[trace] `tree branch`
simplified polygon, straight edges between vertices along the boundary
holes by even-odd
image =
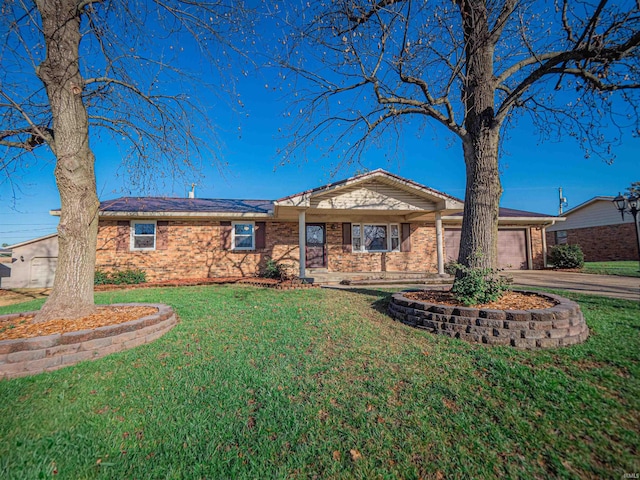
[[[540,57],[548,59],[520,82],[504,100],[497,111],[496,118],[502,121],[510,109],[530,87],[545,75],[562,73],[565,69],[556,67],[560,65],[565,65],[569,62],[573,61],[577,62],[585,60],[590,60],[598,64],[604,64],[621,59],[640,44],[640,31],[636,31],[626,42],[613,47],[596,50],[591,49],[588,45],[583,48],[569,51],[547,54]],[[523,67],[535,63],[539,63],[540,59],[525,59],[507,70],[512,74],[519,70]],[[504,74],[498,78],[503,79]],[[595,87],[598,83],[592,83]]]

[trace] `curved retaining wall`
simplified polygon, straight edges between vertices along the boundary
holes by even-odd
[[[31,338],[0,341],[0,379],[24,376],[54,370],[86,360],[91,360],[151,342],[168,332],[177,322],[177,316],[171,307],[163,304],[147,304],[132,303],[128,304],[115,304],[111,306],[147,306],[159,309],[156,313],[135,320],[114,325],[110,325],[90,330],[84,330]],[[18,314],[2,315],[0,319],[9,319],[33,314],[37,312],[23,312]]]
[[[389,313],[394,319],[411,326],[431,332],[465,340],[471,342],[495,345],[510,345],[515,347],[529,349],[568,346],[584,342],[590,333],[578,304],[563,297],[552,294],[533,292],[522,293],[534,293],[557,302],[555,306],[547,309],[513,310],[480,309],[471,307],[457,307],[423,302],[407,298],[401,293],[394,294],[389,305]]]

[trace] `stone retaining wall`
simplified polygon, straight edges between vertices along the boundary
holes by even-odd
[[[528,349],[561,347],[582,343],[587,339],[589,331],[578,304],[563,297],[546,293],[535,293],[557,302],[556,306],[547,309],[525,310],[504,310],[482,309],[470,307],[457,307],[423,302],[407,298],[401,293],[394,294],[389,305],[389,313],[394,319],[411,326],[431,332],[465,340],[471,342],[495,345],[510,345],[515,347]]]
[[[170,330],[177,322],[177,317],[172,308],[162,304],[115,304],[111,306],[146,306],[158,308],[158,312],[133,321],[86,330],[22,339],[0,341],[0,379],[19,377],[54,370],[86,360],[92,360],[156,340]],[[24,312],[0,316],[0,321],[33,314],[37,312]]]

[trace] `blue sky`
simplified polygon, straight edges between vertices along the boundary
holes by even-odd
[[[213,158],[203,158],[202,177],[197,180],[196,196],[203,198],[232,198],[275,199],[351,176],[358,169],[383,169],[457,197],[464,197],[465,173],[461,144],[442,129],[426,129],[419,137],[409,126],[401,140],[398,153],[389,157],[386,150],[371,147],[365,153],[360,164],[342,168],[332,177],[336,165],[331,158],[324,158],[313,150],[304,162],[281,165],[277,150],[285,147],[287,140],[281,136],[289,124],[282,114],[286,107],[287,92],[272,88],[277,83],[269,71],[263,70],[238,79],[237,90],[241,95],[245,106],[243,113],[233,113],[224,103],[220,104],[215,122],[219,127],[217,138],[221,145],[219,156],[227,165],[221,173]],[[558,187],[562,187],[571,208],[597,195],[615,195],[640,178],[640,140],[628,134],[615,149],[616,159],[611,166],[596,157],[585,159],[583,153],[572,139],[566,138],[560,143],[552,142],[540,143],[530,124],[523,117],[515,129],[510,130],[501,161],[503,189],[502,206],[555,215],[558,209]],[[51,156],[42,148],[35,151],[36,158],[22,174],[12,179],[19,188],[14,196],[7,183],[0,183],[0,243],[13,244],[55,232],[57,218],[49,215],[49,210],[59,206]],[[129,195],[186,196],[191,184],[190,178],[166,182],[153,192],[144,192],[130,188],[121,173],[118,145],[92,137],[92,146],[95,152],[98,196],[103,200]]]

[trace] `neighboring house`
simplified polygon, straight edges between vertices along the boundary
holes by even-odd
[[[10,267],[8,271],[0,270],[0,287],[5,288],[25,288],[52,287],[58,258],[58,238],[56,233],[49,235],[6,247],[6,250],[11,250],[11,263],[1,265]]]
[[[586,261],[638,260],[638,249],[633,221],[631,214],[625,214],[624,220],[612,201],[614,196],[597,196],[567,211],[563,215],[567,220],[561,224],[557,224],[547,228],[547,245],[550,247],[561,244],[575,244],[580,245]]]
[[[269,258],[292,266],[300,277],[313,278],[315,274],[335,272],[339,274],[395,272],[412,273],[444,273],[445,259],[457,256],[456,232],[460,229],[463,204],[461,200],[382,170],[378,170],[276,200],[230,200],[189,198],[127,197],[101,202],[97,254],[97,268],[108,270],[132,268],[143,268],[149,281],[173,279],[257,275]],[[502,209],[500,219],[500,263],[511,268],[542,268],[544,264],[544,228],[558,218],[532,213]]]

